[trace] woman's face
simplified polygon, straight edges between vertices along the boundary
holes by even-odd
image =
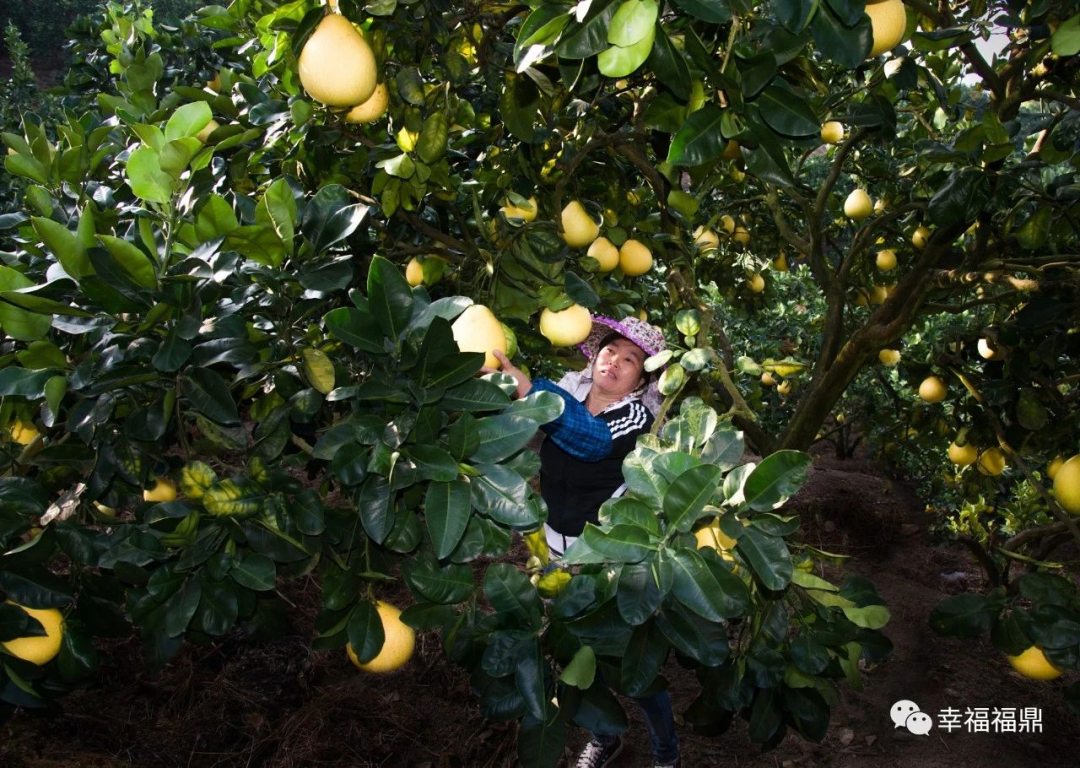
[[[593,369],[593,386],[608,396],[620,398],[634,391],[643,383],[645,352],[634,343],[624,338],[618,338],[609,343],[599,351]]]

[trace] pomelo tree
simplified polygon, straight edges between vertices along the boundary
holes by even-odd
[[[234,629],[280,632],[276,579],[316,573],[324,591],[316,648],[350,647],[359,664],[375,659],[385,641],[375,596],[400,578],[416,601],[401,618],[416,629],[439,629],[447,656],[470,669],[485,716],[520,720],[523,762],[554,764],[571,723],[610,733],[626,727],[613,691],[636,696],[665,685],[660,669],[671,653],[696,671],[703,689],[687,720],[715,734],[743,715],[756,742],[775,746],[789,729],[820,740],[841,678],[858,685],[860,662],[885,658],[887,610],[869,582],[849,576],[839,588],[808,569],[843,559],[791,541],[799,526],[782,508],[806,475],[806,449],[859,375],[890,349],[906,346],[888,381],[901,388],[937,371],[957,394],[932,407],[977,426],[959,437],[1001,446],[1019,468],[1022,453],[1075,452],[1075,225],[1077,19],[1057,7],[965,5],[953,12],[909,2],[896,45],[870,58],[877,34],[862,2],[699,3],[694,0],[511,4],[358,2],[238,2],[205,7],[178,27],[159,24],[139,6],[114,3],[76,25],[65,122],[5,134],[6,168],[24,187],[1,220],[7,257],[0,271],[0,322],[4,335],[0,423],[41,427],[29,442],[5,442],[0,588],[19,606],[65,608],[66,632],[55,664],[3,657],[3,699],[25,704],[93,673],[95,636],[139,632],[152,664],[165,664],[185,640],[204,644]],[[578,572],[545,602],[521,567],[503,561],[513,533],[534,531],[547,512],[527,482],[538,469],[525,444],[562,406],[542,393],[511,404],[507,376],[477,377],[484,355],[458,351],[451,323],[474,301],[493,309],[536,374],[582,364],[539,334],[539,315],[574,305],[617,316],[645,311],[674,346],[661,381],[668,421],[626,460],[627,497],[608,504],[568,557]],[[343,13],[373,53],[389,99],[385,115],[356,123],[307,95],[300,56],[329,13]],[[1053,610],[1033,622],[1056,633],[1051,643],[1025,625],[1002,649],[1039,641],[1057,665],[1078,667],[1066,614]],[[0,640],[43,633],[17,605],[2,606]],[[986,58],[975,45],[996,21],[1015,29],[1002,55]],[[145,504],[141,491],[167,475],[179,481],[179,499]],[[716,522],[735,547],[698,549],[694,531]],[[973,353],[982,329],[1007,359],[987,365]],[[781,379],[788,406],[770,409],[764,374]],[[741,466],[744,435],[765,459]],[[619,252],[588,253],[598,234]],[[1006,405],[1022,390],[1024,414]]]

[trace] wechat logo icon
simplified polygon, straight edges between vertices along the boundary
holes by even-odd
[[[933,727],[933,719],[927,714],[921,711],[919,707],[915,702],[908,700],[901,700],[892,705],[890,715],[896,729],[902,727],[914,735],[927,735]]]

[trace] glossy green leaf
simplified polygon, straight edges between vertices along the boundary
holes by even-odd
[[[350,647],[361,663],[367,663],[371,661],[379,654],[385,642],[385,634],[381,618],[375,606],[366,600],[362,600],[353,607],[347,626],[347,634]]]
[[[32,341],[45,338],[52,326],[52,319],[49,315],[32,312],[10,304],[5,301],[0,301],[0,331],[13,339],[24,341]],[[7,266],[0,266],[0,291],[11,291],[32,286],[33,282],[21,273]]]
[[[812,461],[809,455],[803,452],[786,450],[777,452],[765,458],[753,471],[747,479],[744,489],[745,503],[752,509],[758,511],[770,511],[779,507],[799,491],[806,480],[807,472]]]
[[[615,78],[625,77],[636,71],[647,59],[651,53],[656,30],[651,26],[645,36],[641,40],[626,47],[613,46],[600,53],[597,59],[598,66],[602,74]],[[627,0],[628,3],[635,0]]]
[[[469,522],[471,513],[471,497],[469,485],[463,481],[456,480],[452,482],[434,482],[429,485],[426,497],[424,515],[429,534],[437,557],[442,559],[450,555],[460,542]]]
[[[686,122],[673,138],[668,152],[667,161],[674,165],[693,166],[713,162],[719,159],[727,145],[727,140],[722,136],[720,128],[723,112],[720,108],[712,105],[708,105],[690,115]]]
[[[653,0],[623,0],[619,5],[608,27],[607,42],[613,45],[623,47],[631,46],[638,43],[652,32],[659,13],[659,4]]]
[[[766,534],[753,526],[745,527],[738,541],[738,551],[744,558],[767,589],[780,590],[790,583],[793,571],[790,552],[783,538]]]
[[[663,500],[663,511],[670,524],[680,531],[688,532],[701,515],[703,509],[713,497],[721,479],[721,471],[719,467],[707,464],[688,469],[677,477],[665,493]]]
[[[32,223],[35,230],[47,249],[57,260],[68,275],[77,280],[94,273],[85,249],[80,246],[74,233],[61,224],[45,217],[33,217]]]

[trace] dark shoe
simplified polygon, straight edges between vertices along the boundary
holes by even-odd
[[[612,765],[615,757],[623,750],[623,742],[620,736],[609,744],[605,745],[594,739],[589,742],[580,754],[574,768],[606,768]]]

